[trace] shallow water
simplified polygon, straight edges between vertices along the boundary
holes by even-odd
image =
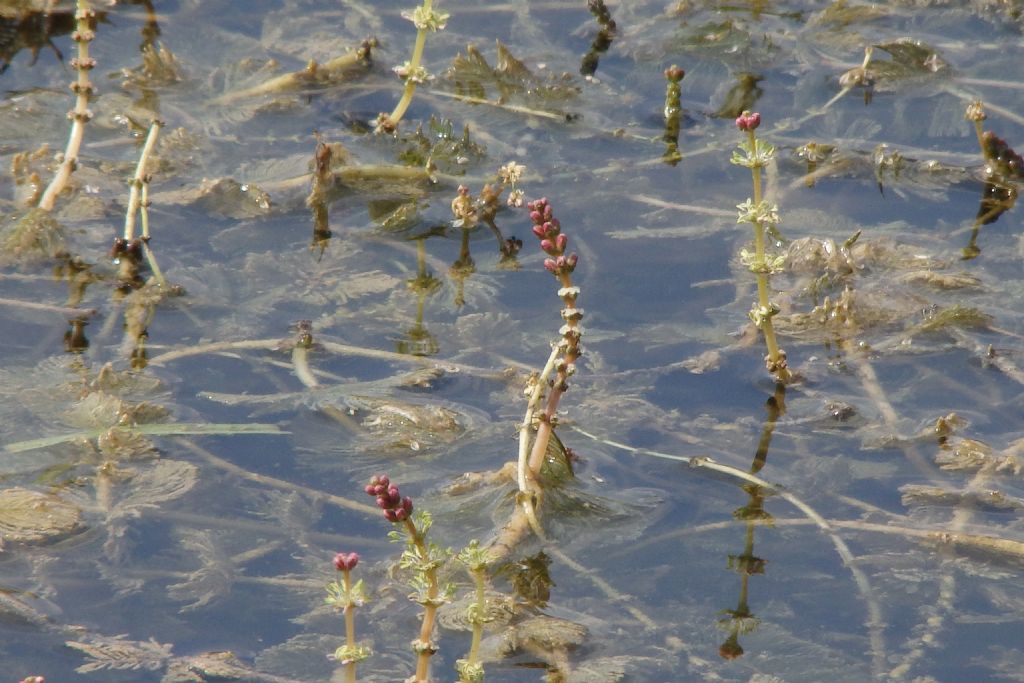
[[[343,618],[323,604],[335,551],[357,551],[372,602],[357,612],[357,632],[376,652],[360,669],[360,680],[400,681],[411,674],[418,610],[389,571],[399,553],[361,487],[383,470],[435,518],[434,540],[455,549],[492,536],[512,514],[511,485],[452,496],[448,485],[515,459],[527,371],[542,366],[560,324],[556,281],[546,272],[525,209],[502,209],[494,220],[501,236],[525,243],[511,262],[487,225],[464,234],[449,210],[461,182],[475,194],[509,161],[524,163],[526,198],[547,196],[578,254],[585,355],[564,399],[560,438],[577,456],[574,485],[545,501],[547,544],[527,539],[493,588],[508,594],[529,559],[544,551],[553,584],[545,604],[519,609],[519,624],[537,612],[587,627],[583,642],[568,652],[502,648],[510,632],[492,627],[488,680],[537,681],[556,668],[572,681],[1020,680],[1017,626],[1024,616],[1020,451],[1021,249],[1014,206],[983,226],[976,218],[987,175],[966,104],[983,100],[989,129],[1013,147],[1024,137],[1015,72],[1021,56],[1019,7],[981,3],[808,6],[800,3],[608,3],[617,28],[590,79],[579,69],[600,28],[582,2],[439,3],[452,16],[445,30],[428,37],[424,61],[438,79],[419,88],[397,138],[370,134],[377,112],[392,109],[402,91],[390,67],[407,59],[414,35],[402,2],[285,1],[126,3],[107,8],[93,44],[98,95],[72,188],[56,205],[71,259],[5,254],[0,272],[0,440],[0,660],[12,681],[34,673],[51,680],[343,680],[328,654],[343,643]],[[733,208],[752,193],[749,172],[731,164],[737,106],[761,112],[760,137],[778,146],[766,183],[780,209],[788,269],[772,277],[782,343],[801,381],[780,389],[764,371],[764,346],[748,322],[755,278],[738,260],[752,239]],[[66,144],[70,37],[53,23],[51,41],[34,56],[23,33],[3,53],[0,153],[7,168],[17,153]],[[149,119],[166,121],[151,167],[151,247],[176,297],[122,289],[107,254],[124,221],[127,190]],[[351,167],[421,162],[443,130],[430,116],[452,122],[450,140],[433,148],[436,182],[348,183],[328,195],[330,237],[317,236],[307,203],[316,137],[345,146]],[[337,57],[370,35],[380,40],[371,65],[346,78],[282,92],[245,94],[273,76]],[[678,163],[665,163],[665,67],[683,66]],[[491,68],[498,64],[498,40],[522,63],[483,77],[448,70],[472,42]],[[450,681],[470,635],[443,627],[431,677]],[[146,44],[166,47],[175,58],[174,79],[134,75]],[[311,321],[310,366],[322,389],[305,388],[293,352],[301,320]],[[840,76],[861,64],[865,45],[875,45],[871,86],[842,91]],[[5,215],[21,216],[27,189],[10,181],[0,192]],[[13,528],[11,490],[36,496],[24,526]],[[811,140],[837,149],[813,170],[796,151]],[[722,475],[659,456],[706,457],[735,469]],[[217,674],[201,657],[224,650],[238,656],[233,672]],[[62,526],[41,512],[61,503],[79,514]],[[793,497],[740,481],[751,469]],[[825,258],[859,230],[846,261]],[[29,164],[46,182],[47,152]],[[470,590],[468,576],[454,568],[460,596]],[[999,178],[1014,197],[1018,177]],[[464,125],[477,147],[459,145]]]

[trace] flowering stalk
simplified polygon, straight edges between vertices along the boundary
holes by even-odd
[[[94,68],[96,61],[89,55],[89,44],[94,39],[95,13],[90,6],[89,0],[77,0],[76,15],[76,29],[72,34],[72,38],[77,44],[77,56],[70,60],[70,64],[77,72],[77,79],[69,86],[76,96],[75,108],[67,114],[72,123],[69,138],[62,161],[56,173],[40,199],[38,207],[46,211],[53,211],[58,195],[65,187],[76,166],[78,155],[84,136],[85,125],[92,117],[92,113],[88,108],[90,97],[95,91],[88,74]]]
[[[581,354],[579,343],[582,330],[579,324],[584,312],[575,305],[580,289],[572,284],[572,274],[578,262],[577,254],[564,255],[569,238],[560,229],[560,222],[554,217],[550,204],[546,198],[527,203],[535,236],[539,239],[541,248],[548,256],[543,266],[557,278],[561,286],[557,293],[564,305],[561,314],[565,323],[559,331],[561,338],[557,346],[561,356],[555,363],[556,374],[544,408],[537,414],[538,428],[528,462],[528,475],[535,478],[539,475],[556,420],[556,412],[560,399],[568,388],[567,380],[575,372],[577,360]]]
[[[410,497],[402,497],[397,486],[391,483],[387,475],[374,475],[364,490],[369,495],[375,497],[378,507],[383,510],[385,519],[398,527],[388,535],[392,541],[404,541],[406,545],[399,562],[399,567],[412,571],[411,583],[414,591],[409,597],[423,606],[424,610],[419,637],[411,643],[417,655],[416,673],[409,683],[428,683],[429,658],[438,650],[432,638],[438,608],[450,600],[454,592],[454,585],[448,584],[442,587],[438,579],[438,570],[450,556],[450,550],[442,549],[435,544],[427,542],[427,534],[432,523],[429,513],[421,511],[413,515],[413,503]]]
[[[483,683],[485,671],[479,653],[484,624],[488,622],[485,591],[486,585],[486,568],[491,556],[487,549],[481,548],[475,539],[457,555],[457,559],[466,567],[474,581],[475,599],[468,609],[468,620],[472,625],[472,638],[470,650],[466,658],[457,661],[455,667],[459,674],[460,683]]]
[[[405,81],[402,97],[391,114],[380,113],[377,120],[377,132],[393,133],[410,105],[417,85],[430,80],[430,74],[422,65],[422,58],[427,33],[443,29],[450,15],[432,10],[432,0],[423,0],[423,5],[410,12],[402,12],[403,17],[413,22],[417,29],[417,35],[415,41],[411,60],[394,69],[397,75]]]
[[[751,169],[753,185],[753,197],[738,205],[739,215],[737,222],[748,222],[753,226],[755,251],[752,255],[745,250],[741,251],[741,260],[757,277],[758,302],[749,314],[756,327],[763,332],[768,353],[765,360],[767,369],[781,382],[791,381],[792,376],[789,371],[785,352],[779,348],[771,319],[779,312],[779,308],[771,302],[768,278],[771,273],[780,271],[784,262],[782,255],[768,259],[765,246],[765,232],[776,232],[779,221],[778,207],[763,200],[761,171],[773,157],[775,152],[775,146],[757,139],[755,132],[761,121],[760,114],[744,111],[736,120],[737,127],[746,134],[746,138],[732,156],[731,162]]]
[[[342,609],[344,615],[346,630],[346,644],[340,647],[333,653],[332,658],[342,663],[345,668],[346,683],[356,683],[356,663],[369,657],[371,652],[367,647],[357,644],[355,638],[354,611],[356,607],[365,604],[366,598],[362,580],[353,584],[351,580],[351,572],[357,565],[360,559],[358,553],[337,553],[334,558],[334,565],[342,575],[341,581],[331,582],[327,587],[328,596],[326,600],[327,604]]]

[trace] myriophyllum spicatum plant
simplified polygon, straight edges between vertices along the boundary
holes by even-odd
[[[410,12],[402,12],[403,17],[413,22],[417,29],[417,33],[411,59],[400,66],[395,67],[394,71],[404,82],[402,97],[393,111],[389,114],[383,112],[378,115],[376,131],[386,133],[394,133],[399,123],[411,103],[417,84],[427,82],[432,77],[422,64],[422,59],[427,33],[440,30],[444,28],[450,15],[432,9],[432,0],[423,0],[423,4]]]
[[[397,486],[390,481],[386,474],[374,476],[364,490],[369,495],[374,497],[386,520],[395,525],[396,529],[388,534],[392,541],[405,542],[405,548],[399,561],[400,568],[411,572],[410,582],[413,589],[410,598],[424,607],[419,637],[411,642],[417,657],[416,672],[410,683],[428,683],[429,658],[438,650],[432,639],[438,608],[451,599],[455,589],[453,584],[440,585],[438,571],[451,556],[451,551],[426,540],[432,521],[431,515],[424,511],[413,512],[413,500],[407,496],[402,496]]]
[[[362,579],[353,584],[351,578],[351,573],[357,565],[360,558],[356,552],[338,553],[334,556],[333,564],[341,574],[341,580],[330,583],[326,588],[328,595],[325,602],[343,611],[346,629],[346,643],[335,651],[331,656],[345,667],[345,683],[356,683],[356,663],[369,657],[371,653],[370,649],[357,643],[355,639],[354,609],[366,603],[366,597]]]
[[[559,220],[554,217],[552,208],[546,197],[528,203],[533,233],[540,241],[540,246],[547,256],[544,261],[544,267],[558,279],[560,285],[558,296],[562,299],[563,307],[561,313],[564,323],[559,332],[561,338],[557,345],[558,357],[555,364],[556,375],[551,385],[544,408],[536,414],[538,427],[528,462],[528,476],[537,477],[543,464],[548,442],[555,424],[557,407],[561,397],[568,388],[568,379],[576,372],[576,363],[581,354],[580,341],[582,330],[579,324],[584,312],[575,305],[580,291],[571,279],[579,258],[576,253],[567,254],[568,236],[562,232]]]
[[[779,221],[778,206],[763,199],[762,184],[762,171],[774,157],[775,147],[757,138],[755,132],[761,121],[761,114],[744,111],[735,121],[737,128],[746,135],[733,155],[730,162],[751,169],[753,188],[753,197],[738,205],[738,223],[751,223],[754,233],[754,252],[741,251],[741,261],[756,275],[758,299],[748,316],[764,336],[768,353],[765,359],[767,369],[779,382],[790,382],[792,378],[787,362],[786,353],[779,347],[771,319],[779,312],[779,307],[770,301],[769,275],[780,271],[784,264],[784,256],[768,256],[766,249],[766,235],[776,235]]]

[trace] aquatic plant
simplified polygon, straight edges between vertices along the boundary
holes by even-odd
[[[662,157],[665,163],[675,166],[682,158],[678,148],[678,143],[680,128],[681,104],[680,105],[681,91],[680,83],[685,75],[685,71],[676,65],[666,68],[664,73],[667,83],[664,109],[665,131],[663,138],[666,143],[666,149]]]
[[[410,643],[417,658],[415,675],[409,683],[427,683],[430,658],[438,650],[433,638],[438,607],[451,600],[455,590],[454,584],[449,583],[442,585],[439,578],[439,571],[452,555],[451,549],[443,549],[426,538],[432,524],[432,516],[427,512],[422,510],[415,512],[411,497],[401,495],[398,487],[392,483],[386,474],[373,476],[364,491],[376,499],[376,504],[383,512],[384,518],[395,526],[395,530],[389,533],[389,538],[395,542],[403,542],[405,547],[399,561],[399,567],[410,572],[410,584],[414,590],[409,598],[424,607],[419,636]]]
[[[983,188],[979,207],[972,227],[969,241],[962,251],[962,259],[967,260],[975,258],[982,252],[977,243],[981,227],[995,222],[1004,213],[1014,206],[1018,195],[1018,181],[1024,177],[1024,159],[1003,140],[990,131],[985,130],[983,123],[988,118],[981,100],[973,100],[966,106],[964,118],[972,123],[978,142],[984,163],[985,184]]]
[[[413,22],[417,32],[410,60],[394,69],[395,73],[404,81],[404,86],[402,96],[391,113],[380,112],[376,122],[376,132],[392,133],[396,131],[399,123],[405,114],[412,101],[417,85],[428,81],[431,77],[429,72],[422,64],[422,60],[427,34],[444,28],[450,15],[433,9],[431,0],[423,0],[423,4],[411,11],[402,13],[403,17]]]
[[[766,236],[778,236],[777,229],[779,221],[778,206],[764,199],[762,187],[762,169],[766,167],[775,154],[774,146],[757,138],[755,131],[761,123],[761,114],[744,111],[736,120],[736,127],[747,135],[733,154],[730,162],[750,169],[753,183],[753,196],[737,206],[739,212],[738,223],[751,223],[754,233],[754,252],[741,251],[741,262],[756,276],[758,299],[749,315],[752,322],[763,334],[768,353],[765,359],[766,369],[781,382],[787,382],[792,379],[785,352],[778,346],[772,319],[780,310],[770,299],[769,275],[781,270],[784,264],[784,256],[769,256],[766,250]]]
[[[346,643],[333,652],[332,658],[342,664],[345,669],[346,683],[356,683],[356,664],[372,655],[368,647],[358,644],[355,637],[354,613],[356,608],[366,603],[367,599],[362,579],[353,584],[351,574],[358,564],[361,557],[355,552],[345,553],[339,552],[334,556],[333,563],[335,567],[341,574],[341,580],[332,582],[325,587],[328,593],[326,603],[342,611],[345,619]]]
[[[536,422],[537,427],[529,457],[524,463],[520,457],[519,478],[521,491],[529,488],[528,481],[535,481],[543,466],[548,447],[548,442],[557,423],[557,411],[560,400],[569,387],[568,380],[576,371],[576,363],[582,353],[579,345],[582,333],[579,323],[583,316],[583,310],[575,305],[581,289],[573,284],[572,274],[578,263],[577,253],[566,254],[568,236],[562,232],[560,222],[555,216],[547,197],[527,203],[533,225],[532,232],[539,239],[541,250],[547,255],[543,266],[557,279],[560,286],[557,292],[563,303],[561,314],[564,323],[559,332],[561,338],[554,347],[552,355],[553,361],[548,363],[537,379],[535,393],[539,396],[552,370],[556,374],[551,382],[544,407],[530,416],[528,422]]]
[[[167,284],[150,245],[151,236],[149,222],[149,188],[151,176],[147,171],[147,164],[155,147],[159,132],[165,123],[155,119],[151,124],[145,141],[141,151],[134,175],[129,183],[130,189],[126,212],[123,236],[115,238],[110,254],[111,258],[119,265],[119,280],[123,283],[132,283],[137,279],[140,258],[144,255],[153,273],[156,282],[160,287]],[[135,232],[137,216],[141,223],[141,237],[137,238]]]
[[[597,70],[601,54],[609,49],[617,31],[617,25],[603,0],[588,0],[588,9],[594,17],[598,24],[599,30],[592,42],[589,50],[581,60],[580,73],[585,76],[592,76]]]

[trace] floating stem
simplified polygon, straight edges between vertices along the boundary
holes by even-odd
[[[77,56],[70,60],[70,65],[77,70],[77,80],[71,83],[70,87],[76,98],[74,109],[67,114],[72,123],[69,139],[61,162],[54,177],[39,200],[38,207],[46,211],[52,211],[59,195],[66,186],[77,164],[78,155],[84,136],[85,124],[94,116],[88,107],[91,96],[95,91],[88,74],[95,66],[95,60],[90,56],[89,45],[94,38],[95,13],[91,8],[88,0],[77,0],[76,15],[76,29],[72,34],[72,39],[77,43]]]

